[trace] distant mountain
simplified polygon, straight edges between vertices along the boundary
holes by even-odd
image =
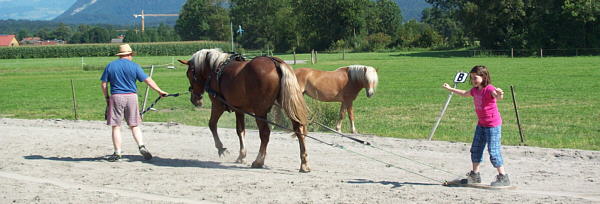
[[[395,0],[395,1],[400,7],[402,12],[403,18],[404,21],[408,21],[412,19],[416,19],[414,20],[420,21],[422,16],[422,11],[423,9],[431,7],[431,4],[428,3],[424,0]]]
[[[71,7],[62,14],[54,19],[53,21],[71,24],[101,24],[124,25],[140,25],[141,18],[134,18],[133,14],[140,14],[143,9],[145,14],[178,14],[186,0],[77,0]],[[174,25],[178,17],[146,17],[145,19],[145,26],[154,26],[163,23],[170,25]]]
[[[0,20],[12,19],[17,20],[50,20],[61,14],[75,2],[76,0],[28,0],[27,1],[21,0],[0,0]]]
[[[75,1],[70,8],[60,15],[52,20],[56,22],[61,22],[69,24],[105,24],[127,26],[134,26],[139,27],[141,22],[140,18],[134,18],[133,14],[140,14],[143,9],[145,14],[178,14],[186,0],[54,0],[51,2],[62,2]],[[423,0],[394,0],[399,6],[402,11],[404,22],[413,19],[420,20],[422,10],[432,6]],[[174,25],[178,17],[145,17],[145,26],[155,26],[164,23],[168,25]],[[41,0],[29,0],[47,3],[51,1]],[[5,1],[14,1],[12,0],[0,0],[0,4]]]

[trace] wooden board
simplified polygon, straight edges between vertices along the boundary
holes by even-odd
[[[467,187],[484,189],[495,190],[512,190],[516,189],[516,186],[493,186],[486,184],[478,183],[480,184],[470,184],[466,182],[466,179],[455,179],[457,180],[448,181],[443,184],[444,186],[451,187]]]

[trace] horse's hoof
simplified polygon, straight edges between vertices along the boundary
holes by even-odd
[[[263,164],[258,164],[257,162],[253,162],[251,166],[251,168],[263,168]]]
[[[238,160],[237,158],[235,162],[238,163],[243,164],[247,162],[243,159],[238,158]]]
[[[222,148],[218,150],[219,157],[221,157],[226,156],[224,155],[229,153],[227,149],[228,148]]]

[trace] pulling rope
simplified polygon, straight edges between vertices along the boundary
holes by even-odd
[[[348,149],[341,145],[324,141],[306,134],[301,134],[307,137],[323,144],[333,147],[338,148],[362,157],[385,164],[388,167],[392,167],[427,179],[435,182],[444,183],[445,181],[438,180],[401,167],[395,165],[361,153]],[[350,136],[346,135],[315,121],[310,122],[317,124],[345,138],[347,138],[359,143],[379,150],[414,162],[422,165],[427,166],[435,170],[441,171],[449,174],[456,175],[452,173],[432,166],[409,158],[380,148],[373,145],[369,142]],[[257,116],[254,114],[240,109],[235,107],[230,104],[223,98],[211,90],[207,92],[212,96],[217,99],[230,108],[235,111],[243,113],[252,117],[256,119],[278,127],[291,132],[298,133],[294,130],[279,124],[273,122],[265,118]],[[152,109],[162,98],[167,97],[177,97],[181,95],[189,93],[190,92],[181,93],[169,94],[164,96],[160,96],[145,110],[140,114],[142,115]]]
[[[334,147],[339,148],[362,157],[385,164],[387,167],[391,167],[402,170],[415,175],[440,183],[444,183],[445,181],[438,180],[418,173],[404,168],[399,167],[388,162],[383,161],[376,158],[365,155],[345,148],[344,146],[332,143],[326,142],[317,138],[304,134],[299,133],[289,128],[273,122],[268,120],[268,119],[257,116],[251,113],[237,108],[231,105],[224,99],[211,90],[207,92],[212,96],[217,99],[230,108],[235,111],[243,113],[250,116],[254,118],[288,131],[303,135],[318,142]],[[343,136],[365,145],[370,146],[372,145],[370,143],[353,137],[345,135],[334,130],[332,130]],[[321,124],[316,122],[314,123]]]
[[[329,130],[330,131],[335,133],[341,136],[352,140],[373,148],[393,155],[416,163],[419,164],[429,167],[435,170],[456,176],[462,176],[433,166],[413,159],[406,157],[390,151],[377,147],[366,141],[361,140],[344,134],[320,123],[315,121],[311,122],[314,123]]]
[[[187,92],[182,93],[168,94],[163,96],[159,96],[150,106],[140,113],[141,117],[142,116],[147,112],[151,110],[158,102],[159,101],[163,98],[168,97],[177,97],[181,95],[189,93],[189,91]]]

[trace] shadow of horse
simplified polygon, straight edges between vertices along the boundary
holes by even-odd
[[[246,169],[249,167],[243,167],[231,165],[223,165],[222,163],[209,161],[203,161],[187,159],[180,159],[164,158],[156,156],[151,160],[144,160],[143,156],[139,155],[123,155],[123,160],[120,162],[142,162],[150,164],[157,166],[176,167],[195,167],[217,169]],[[105,157],[84,158],[62,157],[47,157],[39,155],[32,155],[28,156],[24,156],[24,159],[31,160],[49,160],[56,161],[79,162],[99,162],[106,161]]]
[[[405,185],[415,185],[428,186],[439,185],[441,184],[429,183],[423,183],[409,182],[405,182],[385,181],[376,181],[365,179],[356,179],[352,180],[346,182],[348,183],[353,184],[377,184],[388,185],[392,185],[392,188],[396,188],[401,187]]]

